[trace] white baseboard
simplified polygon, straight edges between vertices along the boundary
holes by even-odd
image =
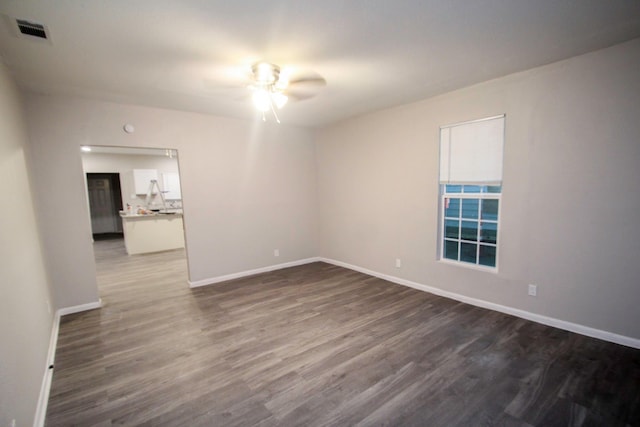
[[[45,419],[50,390],[53,371],[51,368],[54,362],[56,345],[58,336],[60,315],[57,311],[53,318],[49,345],[44,374],[42,382],[33,425],[35,427],[40,427],[44,426]]]
[[[100,298],[98,301],[80,305],[62,308],[56,311],[60,317],[66,315],[95,309],[99,308],[103,305]]]
[[[190,289],[192,288],[209,285],[235,279],[272,271],[307,264],[320,261],[320,257],[311,257],[313,258],[308,258],[285,263],[278,264],[259,268],[241,272],[210,278],[194,281],[188,281]]]
[[[57,310],[53,318],[52,327],[46,363],[45,370],[42,382],[33,425],[35,427],[42,427],[44,426],[53,373],[53,369],[60,322],[61,317],[65,315],[98,308],[102,307],[101,301],[75,306],[68,307]]]
[[[339,261],[320,257],[319,260],[327,263],[346,268],[402,285],[472,305],[504,313],[535,322],[606,341],[630,347],[640,349],[640,339],[630,337],[558,319],[549,317],[526,311],[470,297],[400,278],[380,273],[361,267],[349,264]]]

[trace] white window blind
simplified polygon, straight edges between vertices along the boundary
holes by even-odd
[[[498,185],[502,183],[504,136],[505,115],[485,119],[441,127],[440,134],[440,184],[470,184],[481,183]]]

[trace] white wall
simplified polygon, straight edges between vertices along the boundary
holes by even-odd
[[[40,201],[45,247],[51,262],[51,274],[58,308],[94,302],[98,299],[95,277],[95,263],[92,256],[90,223],[84,185],[80,145],[97,145],[164,148],[178,148],[190,281],[198,281],[315,256],[317,252],[317,199],[314,143],[308,130],[260,122],[255,123],[200,114],[99,102],[87,100],[32,95],[27,97],[27,114],[33,150],[35,184]],[[136,131],[132,134],[124,133],[124,123],[134,124]],[[273,257],[273,249],[280,249],[280,258]]]
[[[26,148],[28,140],[21,96],[5,66],[0,61],[0,181],[4,184],[0,203],[2,214],[0,227],[0,426],[9,426],[12,419],[16,420],[18,426],[27,426],[33,424],[41,384],[45,370],[49,340],[52,328],[53,314],[48,308],[49,295],[49,283],[43,258],[30,185]]]
[[[621,45],[485,83],[416,103],[351,119],[317,132],[317,148],[320,225],[320,250],[321,256],[458,294],[634,338],[640,338],[639,282],[640,274],[640,190],[640,39]],[[442,125],[497,115],[506,113],[506,143],[498,274],[486,273],[436,261],[438,216],[438,128]],[[538,298],[527,297],[526,284],[538,283]],[[394,268],[395,258],[402,258],[402,269]]]
[[[135,194],[135,189],[133,175],[133,169],[155,169],[158,173],[158,183],[161,189],[164,190],[162,176],[166,173],[179,173],[178,162],[176,157],[171,158],[161,155],[121,154],[116,154],[93,152],[82,153],[82,160],[83,168],[85,173],[118,173],[120,178],[122,202],[123,208],[126,208],[127,203],[131,204],[134,208],[138,206],[144,206],[146,200],[146,195]],[[161,198],[156,196],[151,200],[151,204],[155,207],[161,207]],[[175,206],[179,207],[182,202],[176,201]]]

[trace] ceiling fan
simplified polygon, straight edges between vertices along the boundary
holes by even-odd
[[[262,114],[263,121],[266,121],[266,114],[270,111],[278,123],[280,122],[276,111],[280,109],[286,104],[288,100],[301,100],[310,98],[316,95],[316,88],[326,85],[326,81],[323,77],[316,73],[308,72],[304,74],[295,73],[290,69],[281,69],[280,66],[267,62],[258,62],[251,66],[250,84],[248,86],[252,93],[252,99],[255,106]]]

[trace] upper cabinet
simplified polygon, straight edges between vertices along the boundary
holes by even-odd
[[[167,172],[162,174],[163,178],[163,191],[165,200],[181,200],[181,191],[180,186],[179,173],[175,172]]]
[[[157,169],[133,169],[133,174],[135,193],[139,195],[141,194],[145,194],[149,191],[151,180],[158,180],[158,173]]]

